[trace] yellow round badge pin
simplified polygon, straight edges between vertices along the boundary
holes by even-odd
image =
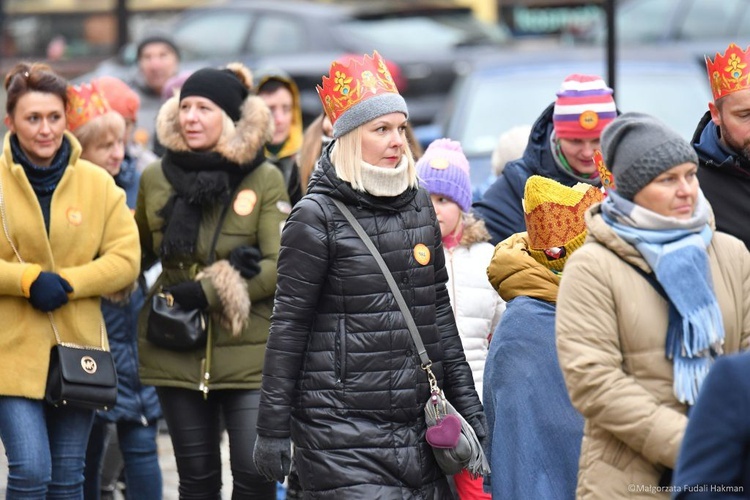
[[[82,223],[82,214],[80,210],[74,207],[70,207],[66,212],[67,219],[71,225],[78,226]]]
[[[414,257],[417,262],[423,266],[429,264],[431,255],[428,247],[421,243],[415,246],[413,252]]]
[[[598,115],[595,111],[591,110],[587,110],[580,114],[579,123],[581,127],[587,130],[592,130],[597,126],[599,119]]]
[[[442,170],[447,169],[449,165],[449,161],[445,158],[439,157],[435,158],[434,158],[429,161],[429,166],[434,169],[438,170]]]
[[[247,216],[252,212],[257,202],[257,194],[252,190],[246,189],[239,192],[234,200],[233,207],[235,213],[241,216]]]

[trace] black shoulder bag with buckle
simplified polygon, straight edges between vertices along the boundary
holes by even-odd
[[[466,468],[474,477],[491,473],[489,464],[476,433],[461,414],[450,404],[437,383],[437,379],[431,369],[431,364],[417,327],[405,301],[386,263],[370,238],[345,204],[336,199],[331,198],[375,259],[386,280],[404,318],[421,362],[421,368],[426,372],[430,387],[431,394],[424,408],[427,429],[425,438],[432,448],[436,460],[442,471],[447,475],[453,475]]]
[[[105,331],[103,320],[100,326],[100,347],[84,346],[62,342],[52,314],[48,312],[48,317],[57,342],[51,349],[45,396],[46,403],[56,406],[72,406],[86,409],[107,410],[115,406],[117,395],[117,377],[114,363],[111,353],[105,349]],[[2,185],[0,183],[0,214],[4,234],[19,262],[25,263],[10,236],[7,221]]]
[[[175,302],[173,296],[167,292],[160,291],[152,296],[148,315],[146,339],[158,347],[176,351],[189,351],[205,347],[208,337],[209,320],[207,311],[199,309],[185,309],[180,304]],[[229,207],[227,203],[224,208],[214,234],[209,252],[208,265],[214,261],[215,248]]]

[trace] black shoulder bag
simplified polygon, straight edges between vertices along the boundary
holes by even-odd
[[[199,309],[185,309],[180,304],[175,302],[173,296],[167,292],[160,291],[151,297],[150,310],[148,314],[146,338],[152,343],[162,348],[177,351],[189,351],[205,347],[208,337],[209,320],[207,311]],[[208,265],[214,260],[215,249],[229,205],[227,204],[224,208],[214,234],[209,252]]]

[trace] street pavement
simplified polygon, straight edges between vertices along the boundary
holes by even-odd
[[[163,479],[163,500],[178,500],[178,475],[174,458],[172,445],[169,436],[166,432],[159,432],[157,440],[158,447],[159,461],[161,467]],[[225,432],[222,441],[221,451],[222,455],[223,498],[231,498],[231,486],[232,484],[229,460],[228,440]],[[7,477],[7,461],[2,443],[0,441],[0,498],[5,498]],[[118,493],[114,496],[116,500],[124,500],[122,495]]]

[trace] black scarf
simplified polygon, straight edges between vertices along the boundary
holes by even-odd
[[[203,205],[228,204],[232,194],[241,181],[264,161],[265,157],[262,149],[250,163],[240,165],[227,159],[215,151],[207,152],[177,152],[168,150],[162,160],[162,166],[165,176],[175,191],[164,206],[158,213],[165,221],[163,232],[164,236],[161,247],[162,258],[177,255],[192,255],[195,251]]]
[[[13,161],[21,165],[24,169],[27,178],[37,196],[50,194],[54,191],[64,173],[69,161],[72,148],[67,138],[63,137],[61,145],[48,167],[40,167],[31,162],[21,147],[17,137],[14,133],[10,139],[11,150]]]

